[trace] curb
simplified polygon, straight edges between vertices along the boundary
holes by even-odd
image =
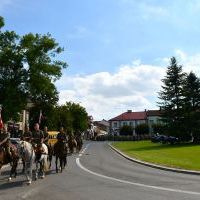
[[[130,157],[123,153],[119,150],[114,147],[109,143],[110,144],[108,144],[110,148],[125,158],[133,162],[146,166],[153,168],[159,169],[161,170],[170,171],[178,173],[188,174],[195,175],[200,175],[200,171],[188,170],[181,169],[168,167],[163,166],[146,162],[136,159]]]

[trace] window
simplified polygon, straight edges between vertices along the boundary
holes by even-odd
[[[127,122],[123,122],[123,126],[126,126],[127,124]]]

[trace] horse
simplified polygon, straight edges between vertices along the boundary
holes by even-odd
[[[51,165],[53,154],[54,154],[53,147],[50,143],[48,146],[48,159],[49,165],[49,169],[51,169]]]
[[[76,136],[76,143],[77,141],[76,149],[77,153],[78,151],[79,153],[82,148],[83,142],[81,136]]]
[[[40,171],[42,180],[45,176],[45,173],[48,169],[48,150],[47,146],[43,143],[41,144],[36,144],[34,148],[35,149],[35,153],[36,159],[35,158],[36,167],[35,176],[35,180],[37,180],[38,179],[39,169]],[[39,168],[39,163],[40,165],[40,170]]]
[[[25,174],[27,178],[27,184],[31,184],[32,180],[32,170],[33,164],[35,160],[35,154],[34,149],[31,143],[30,143],[26,141],[21,141],[19,145],[19,150],[20,156],[22,159],[24,163],[23,162]]]
[[[71,154],[74,153],[74,148],[77,148],[77,142],[71,135],[68,140],[68,143],[69,151]]]
[[[56,173],[58,173],[58,160],[59,158],[61,172],[62,172],[67,163],[67,145],[66,143],[62,141],[59,141],[54,144],[54,146],[55,163],[56,165]]]
[[[8,180],[10,181],[12,178],[14,174],[14,178],[16,178],[17,174],[17,169],[19,158],[19,154],[17,149],[13,144],[9,143],[5,144],[10,146],[8,147],[13,150],[12,151],[11,155],[9,155],[7,151],[6,152],[5,147],[1,146],[0,147],[0,171],[2,167],[2,166],[10,163],[11,164],[11,168],[9,178]]]

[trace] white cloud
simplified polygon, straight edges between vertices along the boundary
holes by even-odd
[[[183,70],[188,73],[188,72],[192,71],[198,75],[200,78],[200,53],[198,53],[193,55],[189,55],[183,51],[179,49],[178,49],[176,50],[175,51],[175,56],[176,56],[179,63],[180,64],[183,66]]]
[[[157,108],[156,103],[158,94],[156,93],[160,91],[161,84],[161,80],[164,76],[169,62],[169,58],[164,58],[162,59],[157,59],[161,62],[159,66],[149,65],[142,64],[140,60],[133,61],[132,64],[121,65],[115,73],[106,72],[102,72],[86,75],[64,76],[57,82],[57,86],[60,91],[60,104],[63,104],[67,101],[73,101],[79,103],[86,108],[87,112],[92,115],[96,119],[109,119],[129,109],[136,111],[141,111],[145,109],[152,109]],[[189,56],[178,48],[175,53],[178,63],[183,65],[183,70],[186,72],[194,71],[200,77],[199,65],[200,67],[200,54]]]
[[[137,61],[130,65],[124,65],[120,66],[117,72],[113,73],[105,72],[101,72],[93,74],[87,75],[69,76],[65,76],[60,80],[57,83],[58,88],[62,88],[60,91],[60,103],[62,104],[67,101],[72,101],[81,103],[86,109],[88,113],[93,115],[95,119],[108,119],[115,116],[128,109],[132,109],[136,111],[141,110],[148,109],[157,107],[155,102],[152,102],[148,99],[156,98],[158,92],[160,87],[160,79],[163,76],[164,72],[163,68],[155,66],[149,65],[144,65]]]

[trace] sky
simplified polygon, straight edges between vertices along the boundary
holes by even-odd
[[[158,109],[158,93],[161,89],[161,80],[165,75],[170,57],[175,56],[179,64],[183,65],[183,71],[188,72],[193,71],[200,77],[200,0],[194,0],[94,0],[0,0],[0,15],[4,17],[5,21],[5,30],[13,30],[22,35],[30,32],[43,34],[50,33],[65,51],[58,57],[69,64],[68,68],[63,71],[63,76],[55,83],[59,92],[59,104],[63,104],[67,101],[72,101],[85,107],[89,115],[92,115],[95,120],[108,119],[112,118],[128,110],[137,111],[142,111],[152,109]]]

